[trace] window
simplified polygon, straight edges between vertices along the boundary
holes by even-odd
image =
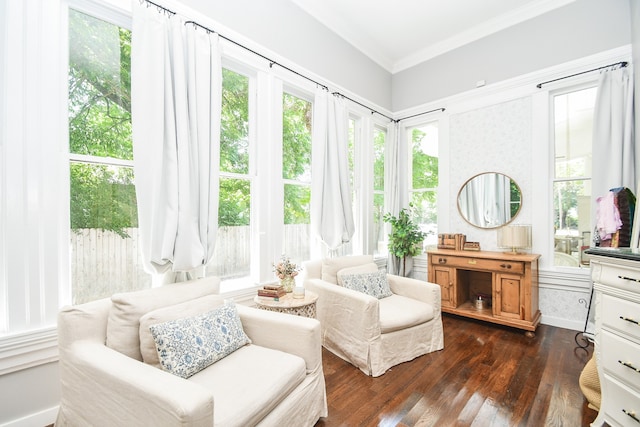
[[[137,212],[133,166],[133,152],[131,128],[130,55],[131,31],[71,9],[69,15],[69,144],[71,259],[72,302],[77,304],[109,296],[116,292],[130,291],[150,287],[152,278],[142,270],[138,246]]]
[[[310,258],[310,222],[311,154],[312,118],[312,102],[285,92],[283,96],[282,176],[284,183],[284,235],[283,252],[294,261],[299,262]]]
[[[409,199],[414,208],[417,222],[422,230],[428,234],[425,240],[425,249],[437,246],[437,199],[438,177],[438,122],[434,122],[409,129],[408,136],[410,144],[409,156],[411,183],[409,190]]]
[[[556,95],[553,98],[554,136],[554,171],[553,184],[555,265],[579,266],[581,246],[588,246],[591,239],[591,204],[592,140],[593,118],[597,88],[593,87]]]
[[[373,182],[373,210],[374,242],[378,242],[374,250],[374,255],[387,255],[387,237],[385,234],[383,216],[384,216],[385,180],[385,165],[386,131],[379,128],[375,127],[373,133],[373,147],[374,159]]]
[[[251,232],[250,224],[251,206],[250,143],[249,96],[251,86],[249,77],[223,68],[222,103],[220,141],[220,187],[218,217],[218,228],[213,259],[207,268],[207,274],[220,277],[223,283],[250,276]]]

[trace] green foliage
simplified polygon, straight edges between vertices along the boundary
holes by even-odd
[[[294,180],[308,183],[310,179],[311,157],[311,141],[312,103],[286,93],[283,96],[283,157],[282,162],[283,178],[287,180]],[[310,220],[310,188],[304,185],[285,184],[284,189],[284,224],[308,224]]]
[[[220,142],[220,171],[244,174],[249,174],[249,113],[248,109],[249,91],[249,79],[245,76],[223,68],[222,102]],[[228,197],[221,197],[221,203],[229,201]],[[238,220],[234,219],[230,223],[224,225],[231,225]]]
[[[136,202],[132,168],[123,166],[110,166],[110,159],[132,160],[130,72],[130,54],[131,32],[87,15],[71,10],[70,15],[69,86],[69,148],[71,153],[104,158],[105,164],[72,163],[70,167],[71,214],[70,223],[72,229],[95,228],[113,231],[123,237],[127,237],[126,228],[137,226]]]
[[[96,228],[113,231],[124,238],[129,237],[124,228],[137,227],[137,217],[135,188],[133,181],[133,172],[131,168],[114,168],[103,165],[96,165],[75,163],[70,166],[71,198],[71,228],[74,230],[86,228]]]
[[[391,224],[392,230],[388,236],[389,240],[388,246],[390,253],[401,259],[410,256],[414,256],[420,254],[422,250],[422,243],[425,239],[426,235],[412,219],[410,210],[404,207],[396,217],[387,212],[384,216],[384,221]],[[413,208],[412,204],[409,208]]]

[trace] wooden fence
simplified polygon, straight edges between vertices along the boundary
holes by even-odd
[[[115,293],[147,288],[151,286],[151,276],[144,271],[139,243],[138,228],[125,229],[129,237],[123,238],[113,232],[96,229],[82,229],[72,231],[70,252],[71,260],[71,277],[75,304],[109,296]],[[212,265],[207,267],[207,275],[214,275],[223,279],[227,278],[248,276],[250,271],[250,226],[237,226],[235,227],[219,227]],[[304,260],[308,258],[310,237],[308,224],[297,224],[285,226],[284,238],[288,256],[296,260]]]

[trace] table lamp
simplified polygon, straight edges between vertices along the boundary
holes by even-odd
[[[519,254],[518,249],[530,249],[532,245],[532,234],[531,225],[507,225],[497,229],[497,243],[499,248],[509,248],[511,254]]]

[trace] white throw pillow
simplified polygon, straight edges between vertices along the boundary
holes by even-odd
[[[217,361],[222,359],[251,341],[243,330],[241,321],[234,303],[230,301],[225,301],[224,305],[205,313],[191,317],[178,319],[149,326],[151,333],[156,343],[156,347],[162,369],[183,378],[187,378],[199,372]]]
[[[149,328],[152,325],[182,318],[190,317],[207,312],[224,304],[224,298],[219,295],[208,295],[203,297],[151,311],[140,318],[140,327],[139,331],[140,341],[140,350],[143,362],[161,369],[160,362],[156,348],[156,344]]]
[[[376,273],[379,269],[377,264],[372,262],[373,263],[369,263],[353,267],[343,268],[337,272],[337,284],[343,287],[343,282],[342,277],[345,275],[357,274],[368,273]]]
[[[386,271],[382,270],[374,273],[367,273],[343,275],[342,279],[344,287],[350,289],[361,292],[379,299],[387,297],[392,295],[388,282]]]

